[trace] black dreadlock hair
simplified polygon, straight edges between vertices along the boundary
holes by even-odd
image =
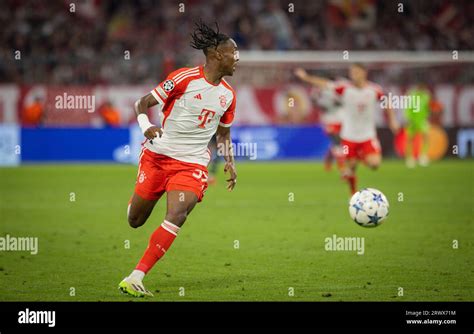
[[[215,50],[220,43],[225,42],[231,38],[225,34],[219,32],[219,28],[217,22],[215,22],[216,30],[214,30],[200,20],[200,21],[195,23],[196,27],[194,31],[191,35],[192,39],[191,46],[196,49],[202,50],[206,56],[209,48],[214,47]]]

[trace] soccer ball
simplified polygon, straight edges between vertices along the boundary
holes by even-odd
[[[355,193],[351,198],[349,204],[349,212],[352,219],[359,225],[365,227],[375,227],[380,225],[386,218],[389,212],[389,204],[387,199],[381,191],[371,188],[365,188]]]

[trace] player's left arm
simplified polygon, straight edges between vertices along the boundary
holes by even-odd
[[[225,162],[224,173],[230,172],[230,178],[226,180],[228,182],[227,189],[230,191],[232,191],[236,183],[237,175],[232,144],[230,127],[227,127],[219,125],[216,134],[217,148],[218,152],[222,152]]]
[[[234,157],[233,147],[231,137],[231,133],[230,128],[234,119],[236,104],[236,99],[234,91],[233,93],[232,102],[222,116],[219,121],[219,125],[216,134],[217,152],[222,152],[225,160],[224,173],[230,172],[230,178],[226,180],[228,181],[227,190],[232,191],[236,183],[237,175]]]

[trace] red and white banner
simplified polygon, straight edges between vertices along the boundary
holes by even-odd
[[[101,126],[102,119],[97,111],[108,100],[120,114],[120,125],[127,125],[136,121],[132,106],[136,100],[150,91],[151,86],[54,86],[38,85],[32,86],[0,85],[0,123],[21,124],[23,111],[39,97],[43,104],[44,109],[43,126]],[[301,85],[289,85],[280,87],[256,88],[249,86],[241,85],[236,87],[237,99],[237,107],[235,124],[244,125],[301,124],[316,124],[320,122],[320,112],[313,102],[308,88]],[[462,127],[474,126],[474,86],[436,85],[431,88],[434,97],[442,104],[441,125],[447,127],[457,126]],[[386,88],[385,92],[394,95],[401,95],[406,91],[406,87],[391,86]],[[382,126],[386,125],[382,111],[377,116],[377,125]],[[153,111],[149,116],[156,121],[157,113]],[[403,121],[403,111],[397,110],[399,118]]]

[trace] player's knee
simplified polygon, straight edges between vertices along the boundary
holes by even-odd
[[[352,176],[354,175],[354,171],[350,168],[346,168],[341,170],[341,176],[346,177]]]
[[[171,210],[167,212],[166,219],[167,220],[171,222],[175,225],[179,227],[184,224],[185,221],[187,217],[187,211],[185,210]]]
[[[380,161],[373,161],[368,163],[368,167],[373,170],[377,170],[378,169],[380,165]]]
[[[131,215],[128,215],[128,221],[129,225],[133,228],[137,228],[143,225],[145,221],[145,220],[139,217]]]

